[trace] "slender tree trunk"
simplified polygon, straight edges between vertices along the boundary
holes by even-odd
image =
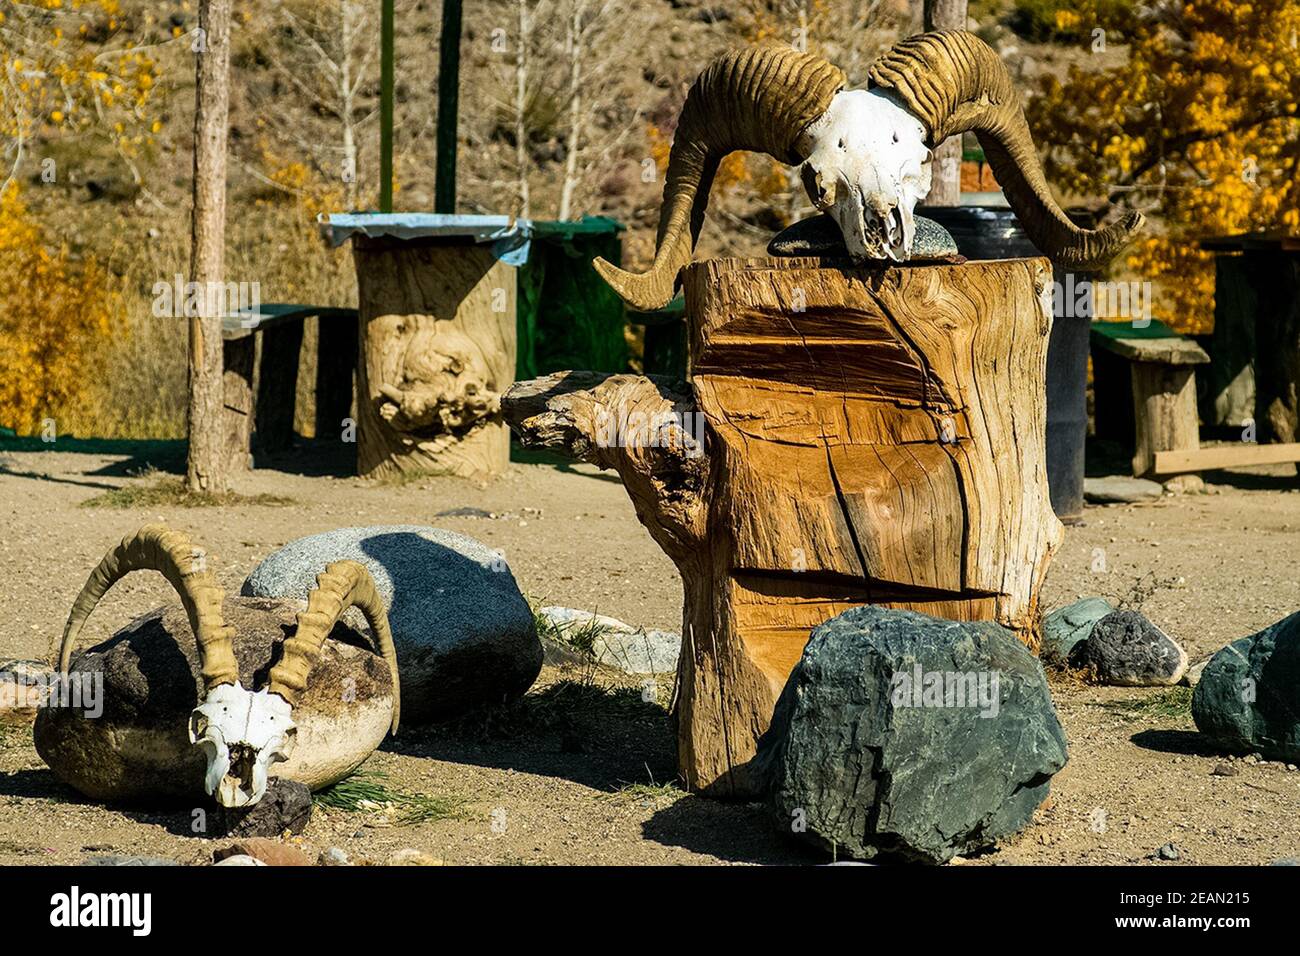
[[[581,138],[583,120],[582,77],[582,59],[584,54],[583,17],[586,4],[581,0],[574,0],[567,26],[566,49],[569,60],[569,101],[570,121],[568,133],[565,171],[557,219],[566,220],[570,218],[578,176],[578,154]]]
[[[230,0],[200,0],[196,59],[196,99],[194,146],[191,279],[203,291],[223,282],[227,129],[228,123]],[[227,490],[228,483],[223,406],[221,314],[217,297],[203,294],[198,315],[189,316],[189,444],[186,486],[194,492],[217,493]]]
[[[341,45],[338,76],[343,139],[345,196],[347,208],[351,210],[357,208],[358,177],[356,140],[353,115],[354,107],[352,61],[352,54],[356,30],[354,21],[357,11],[354,0],[341,0],[340,6],[341,28]]]
[[[527,125],[526,121],[528,53],[530,27],[527,9],[527,0],[518,0],[518,33],[516,55],[515,133],[516,141],[516,155],[518,174],[518,184],[519,216],[526,218],[531,215],[530,196],[528,173]]]
[[[962,137],[958,135],[946,140],[935,149],[932,167],[933,184],[926,200],[927,205],[940,206],[960,206],[961,187]],[[950,29],[965,30],[967,20],[967,0],[924,0],[924,27],[926,31]]]

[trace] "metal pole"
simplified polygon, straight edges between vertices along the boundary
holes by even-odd
[[[458,126],[459,52],[462,29],[462,0],[443,0],[438,83],[438,107],[436,137],[435,212],[453,214],[456,207],[456,175]]]
[[[394,49],[394,0],[382,0],[381,29],[381,92],[380,115],[380,188],[379,203],[381,212],[392,212],[393,160]]]

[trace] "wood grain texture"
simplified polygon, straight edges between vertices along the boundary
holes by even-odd
[[[1135,453],[1132,461],[1133,475],[1143,477],[1154,473],[1156,453],[1164,451],[1193,451],[1199,448],[1199,424],[1194,366],[1143,362],[1133,362],[1131,372],[1135,433]]]
[[[357,238],[352,245],[357,272],[362,354],[358,366],[357,405],[358,471],[373,476],[427,472],[486,478],[501,472],[508,464],[510,434],[500,415],[500,396],[513,380],[515,364],[515,273],[486,247]]]
[[[637,376],[587,378],[572,372],[516,386],[504,401],[505,415],[524,441],[618,469],[643,522],[680,569],[684,587],[684,645],[678,669],[678,764],[689,788],[720,796],[753,796],[762,785],[752,761],[773,707],[814,626],[851,607],[871,603],[961,620],[997,620],[1037,649],[1040,584],[1063,529],[1050,508],[1045,463],[1045,363],[1050,321],[1050,267],[1045,259],[874,269],[822,268],[819,259],[723,259],[695,263],[683,271],[694,373],[689,397]],[[685,455],[668,441],[653,447],[600,443],[601,425],[634,409],[685,422],[703,415],[706,455]]]

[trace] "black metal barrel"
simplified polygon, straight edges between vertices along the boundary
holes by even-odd
[[[1083,484],[1087,425],[1086,386],[1090,317],[1090,298],[1086,309],[1079,309],[1074,295],[1057,296],[1055,300],[1066,308],[1056,310],[1049,340],[1046,382],[1046,462],[1052,508],[1061,520],[1076,519],[1083,511]],[[1006,259],[1038,256],[1042,254],[1028,239],[1011,209],[1003,207],[962,206],[958,207],[918,207],[916,212],[941,224],[953,235],[960,253],[970,260]],[[1059,288],[1067,289],[1092,280],[1091,274],[1075,274],[1072,283],[1067,275],[1057,270],[1053,276]]]

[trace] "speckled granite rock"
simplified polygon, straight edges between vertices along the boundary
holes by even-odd
[[[820,214],[800,221],[786,228],[770,241],[767,250],[770,255],[790,257],[809,256],[836,258],[850,257],[837,223],[828,215]],[[957,245],[950,233],[938,223],[928,218],[915,216],[916,229],[913,250],[909,261],[949,260],[958,256]]]
[[[532,613],[502,555],[468,536],[435,528],[414,525],[344,528],[292,541],[260,563],[243,583],[242,594],[305,598],[318,573],[331,562],[348,558],[367,566],[387,607],[402,679],[402,723],[449,717],[480,705],[503,702],[526,693],[540,671],[543,655]],[[352,624],[365,627],[358,613]]]
[[[1116,610],[1095,621],[1086,639],[1075,644],[1069,654],[1070,667],[1090,669],[1100,683],[1119,686],[1171,686],[1179,683],[1188,668],[1188,657],[1183,648],[1136,610]]]

